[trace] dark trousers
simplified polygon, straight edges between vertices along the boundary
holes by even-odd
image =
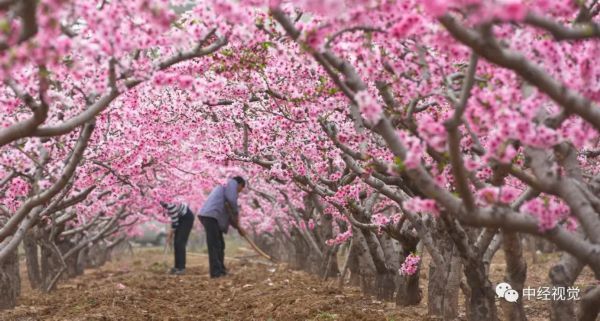
[[[226,274],[224,263],[224,257],[225,243],[223,237],[223,233],[220,229],[217,220],[214,218],[200,216],[200,220],[204,227],[206,235],[209,259],[209,268],[211,277],[218,277]]]
[[[194,217],[193,213],[189,210],[187,213],[179,218],[179,222],[177,228],[175,229],[174,240],[175,267],[177,269],[185,269],[186,261],[186,247],[189,236],[193,225]]]

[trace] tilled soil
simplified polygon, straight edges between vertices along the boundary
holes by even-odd
[[[217,279],[208,278],[207,259],[204,255],[188,254],[188,268],[185,275],[173,276],[165,273],[168,269],[167,259],[156,251],[147,251],[137,253],[130,259],[109,263],[100,269],[88,270],[83,276],[60,283],[56,291],[46,295],[26,289],[20,300],[20,305],[13,310],[0,313],[0,320],[133,320],[329,320],[392,320],[393,304],[380,302],[362,295],[358,289],[350,288],[339,289],[334,281],[324,281],[307,273],[291,270],[285,266],[246,260],[230,260],[227,264],[233,275]]]
[[[410,321],[427,320],[427,269],[421,269],[423,298],[420,306],[400,308],[389,302],[381,302],[362,294],[359,289],[350,287],[338,288],[336,280],[332,279],[325,281],[316,276],[290,269],[284,264],[275,265],[265,261],[229,258],[227,264],[233,275],[217,279],[208,278],[207,255],[192,253],[188,254],[188,269],[186,275],[174,276],[166,274],[172,257],[166,256],[158,249],[139,249],[123,258],[109,263],[99,269],[90,269],[82,276],[59,283],[57,290],[49,294],[42,294],[27,288],[26,272],[22,273],[23,293],[17,307],[12,310],[0,312],[0,321],[9,320],[29,321],[38,320],[56,321],[61,320],[190,320],[224,321],[233,320],[289,321],[298,320],[361,320]],[[547,284],[547,270],[558,255],[547,256],[542,262],[530,265],[526,285],[537,286]],[[533,300],[525,302],[525,308],[530,320],[548,320],[548,309],[547,302]],[[505,267],[501,256],[495,259],[491,269],[493,283],[501,282]],[[594,281],[590,271],[586,271],[576,284],[583,289]],[[464,296],[460,296],[460,320],[464,320]]]

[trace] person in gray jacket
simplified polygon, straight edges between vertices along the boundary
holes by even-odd
[[[246,184],[245,180],[240,175],[228,180],[226,185],[220,185],[214,188],[207,198],[198,216],[205,229],[209,258],[209,267],[211,279],[227,275],[227,270],[224,264],[224,253],[225,245],[223,237],[223,233],[227,233],[230,224],[237,229],[241,236],[245,235],[245,230],[239,225],[239,217],[238,194],[242,191]]]

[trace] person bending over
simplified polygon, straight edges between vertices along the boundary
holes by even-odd
[[[186,259],[186,246],[193,224],[194,216],[189,207],[185,204],[180,204],[160,202],[162,207],[167,210],[167,214],[170,216],[171,222],[171,228],[169,231],[167,242],[169,244],[174,243],[174,253],[175,263],[173,268],[168,272],[171,274],[175,274],[180,275],[185,273]]]
[[[244,236],[246,231],[239,225],[238,200],[238,194],[242,191],[246,184],[245,180],[239,175],[228,180],[226,184],[217,186],[212,190],[199,213],[199,218],[205,229],[209,258],[209,263],[210,277],[215,278],[227,275],[227,270],[224,264],[224,253],[225,245],[223,237],[223,233],[227,233],[230,224],[237,229],[240,235]]]

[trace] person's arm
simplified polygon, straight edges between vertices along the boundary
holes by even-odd
[[[236,214],[231,213],[233,212],[228,202],[226,202],[225,205],[226,209],[230,214],[229,219],[230,225],[232,225],[237,231],[238,229],[239,234],[243,236],[246,234],[244,229],[241,226],[239,219],[239,212]],[[238,209],[239,211],[239,206]]]
[[[238,230],[239,234],[243,236],[246,234],[239,221],[239,206],[237,202],[238,198],[237,184],[238,184],[235,180],[231,179],[228,183],[225,188],[225,205],[226,209],[230,214],[230,223],[234,228]]]
[[[178,225],[179,221],[179,217],[178,213],[173,211],[176,211],[177,207],[175,204],[171,204],[163,202],[160,202],[161,206],[167,210],[169,217],[170,215],[171,223],[171,228],[168,233],[167,238],[168,243],[172,242],[174,236],[174,232]]]
[[[171,244],[173,242],[174,236],[174,228],[170,228],[167,237],[167,244]]]
[[[231,217],[231,225],[238,230],[239,234],[242,236],[243,236],[247,233],[245,231],[241,226],[239,216],[240,215],[236,215]]]

